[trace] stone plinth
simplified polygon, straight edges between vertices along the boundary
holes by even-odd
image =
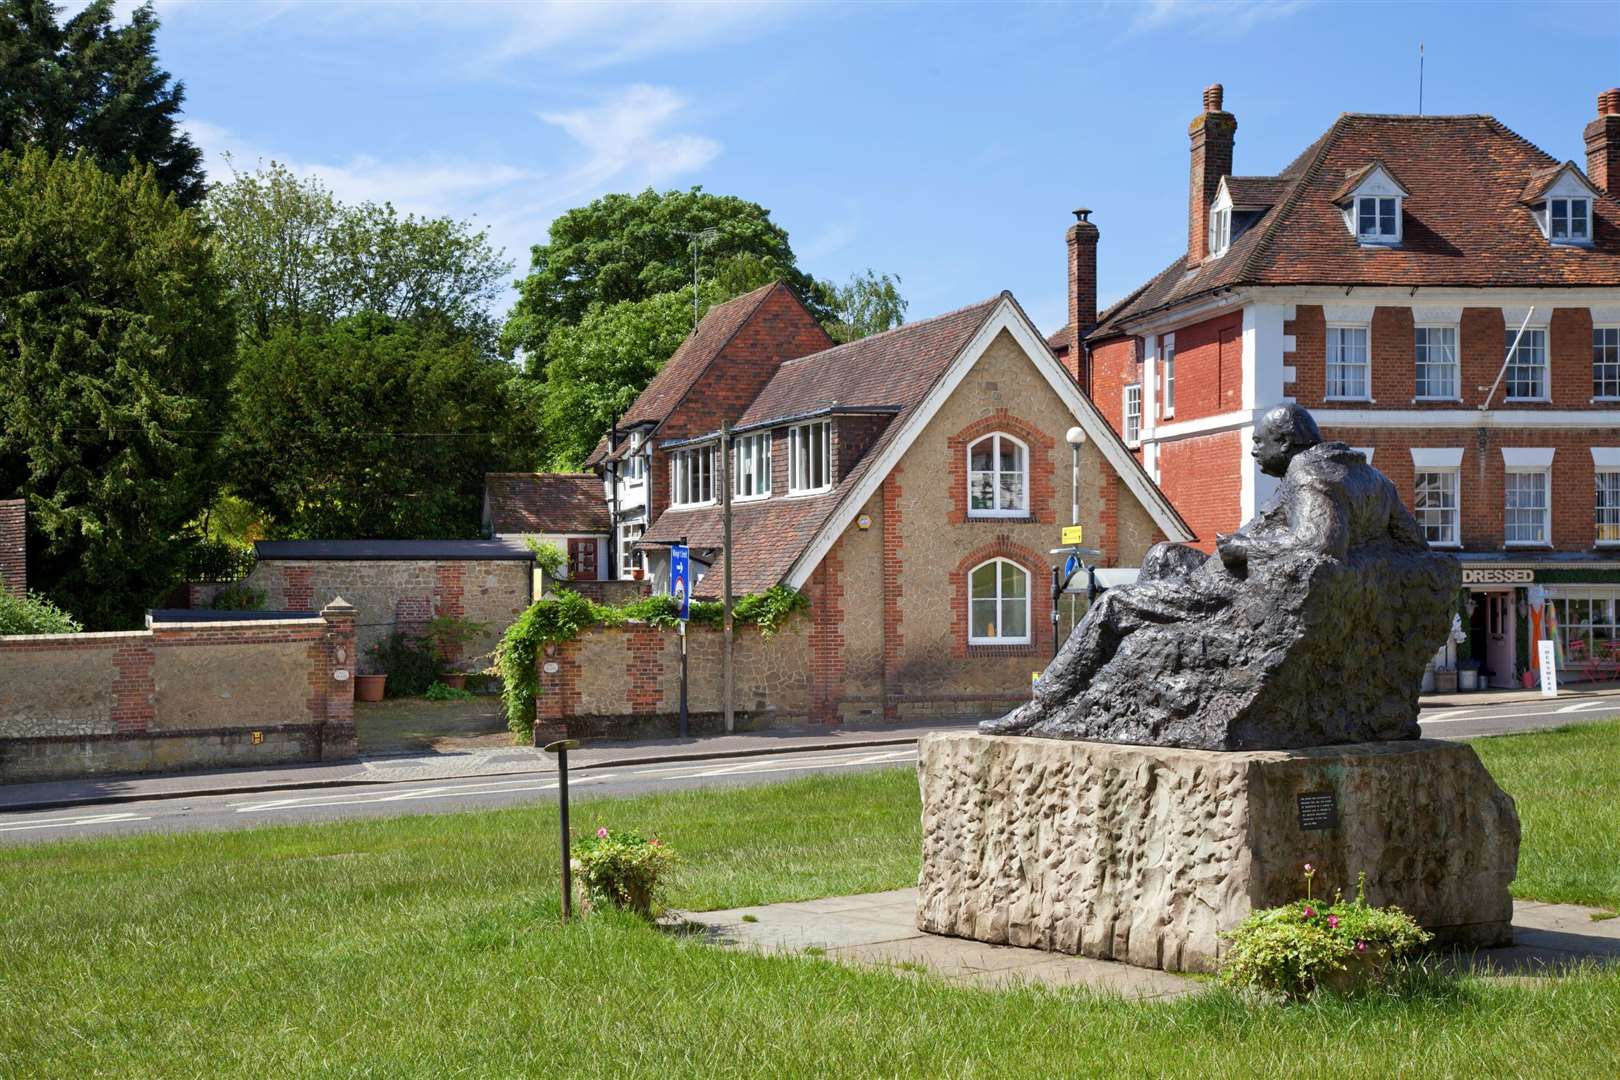
[[[1219,938],[1252,911],[1303,896],[1302,864],[1316,866],[1315,895],[1353,894],[1358,874],[1365,871],[1370,904],[1398,904],[1444,943],[1493,947],[1511,942],[1510,882],[1515,877],[1520,830],[1512,799],[1497,786],[1470,746],[1430,740],[1356,744],[1285,751],[1226,752],[976,734],[934,733],[919,741],[924,836],[916,925],[928,932],[1070,953],[1174,971],[1213,971],[1226,944]],[[1316,817],[1327,810],[1325,792],[1332,795],[1331,822]]]

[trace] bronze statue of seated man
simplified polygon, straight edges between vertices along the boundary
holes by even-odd
[[[1137,584],[1108,590],[1084,617],[1038,683],[1032,701],[1002,718],[981,724],[983,732],[1224,749],[1264,749],[1418,737],[1416,693],[1424,665],[1443,639],[1461,580],[1455,560],[1428,549],[1418,524],[1402,504],[1391,482],[1343,443],[1324,442],[1312,416],[1297,404],[1268,410],[1255,427],[1253,453],[1263,473],[1280,479],[1274,498],[1236,532],[1218,536],[1214,556],[1180,544],[1157,544],[1145,558]]]

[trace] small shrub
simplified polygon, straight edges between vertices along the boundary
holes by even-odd
[[[650,917],[663,896],[666,875],[676,861],[675,853],[655,836],[649,840],[634,832],[614,830],[601,827],[592,836],[573,843],[571,865],[592,908],[609,905]]]
[[[485,624],[454,616],[437,616],[427,623],[425,637],[436,663],[442,669],[450,663],[450,655],[484,632]]]
[[[553,580],[561,579],[565,576],[563,572],[567,564],[567,556],[557,544],[549,542],[539,542],[531,537],[526,539],[526,544],[535,557],[535,563],[542,571],[546,579]]]
[[[435,680],[422,695],[425,699],[433,701],[458,701],[473,700],[477,695],[465,689],[453,688]]]
[[[234,583],[220,590],[210,602],[210,609],[221,611],[255,611],[263,609],[266,601],[266,593],[247,586],[243,583]]]
[[[1306,898],[1289,904],[1253,913],[1225,937],[1232,943],[1221,968],[1221,979],[1235,985],[1277,994],[1289,999],[1303,999],[1320,989],[1351,990],[1382,984],[1393,971],[1399,970],[1410,953],[1433,938],[1399,907],[1374,908],[1365,903],[1365,873],[1360,877],[1355,898],[1346,902],[1337,892],[1331,905],[1310,897],[1314,868],[1305,864]]]
[[[32,593],[20,598],[0,588],[0,635],[69,634],[82,632],[83,628],[81,624],[45,597]]]
[[[437,679],[438,666],[429,644],[419,636],[395,630],[386,638],[372,645],[368,651],[371,671],[388,675],[386,691],[388,697],[410,697],[423,695]]]

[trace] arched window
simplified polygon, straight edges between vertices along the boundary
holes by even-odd
[[[1028,572],[1018,564],[998,557],[976,566],[969,574],[969,644],[990,645],[1028,644],[1030,640],[1030,581]]]
[[[1028,448],[1022,441],[1003,433],[991,433],[970,444],[967,449],[968,459],[969,517],[995,517],[1028,516]]]

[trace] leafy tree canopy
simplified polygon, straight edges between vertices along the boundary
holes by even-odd
[[[224,284],[213,266],[206,238],[193,217],[162,192],[154,169],[145,166],[116,177],[100,169],[88,153],[54,159],[37,148],[0,157],[0,297],[0,491],[21,493],[30,500],[32,582],[92,628],[127,628],[180,577],[187,549],[186,525],[210,503],[215,491],[213,456],[234,354],[234,326]]]
[[[272,515],[274,535],[299,538],[436,538],[478,536],[484,472],[505,466],[521,409],[508,407],[510,367],[471,337],[439,322],[402,320],[369,311],[322,325],[278,324],[265,339],[244,341],[235,382],[228,477],[233,491]]]
[[[114,26],[114,0],[94,0],[66,22],[59,22],[60,7],[49,0],[0,0],[0,148],[17,151],[36,144],[52,154],[85,151],[104,168],[118,175],[128,170],[132,159],[151,168],[161,189],[173,193],[182,206],[194,206],[205,193],[201,152],[177,125],[185,96],[184,87],[156,64],[155,41],[159,21],[150,2],[135,9],[127,25]]]
[[[903,323],[908,303],[898,291],[900,278],[886,274],[878,275],[869,268],[862,274],[852,275],[846,286],[828,286],[830,305],[836,318],[824,327],[832,338],[841,343],[848,342],[896,327]]]
[[[551,225],[548,242],[532,247],[530,274],[518,284],[520,296],[504,328],[502,342],[506,352],[523,351],[531,375],[540,375],[551,360],[547,340],[556,326],[577,324],[592,306],[638,301],[691,286],[693,236],[706,230],[714,231],[699,239],[702,281],[723,280],[740,293],[739,281],[760,283],[781,278],[794,288],[821,321],[833,316],[814,280],[798,267],[785,230],[771,221],[767,209],[740,197],[711,194],[696,186],[692,190],[608,195],[559,216]]]
[[[215,235],[219,262],[235,294],[244,333],[265,339],[280,322],[299,326],[324,323],[365,311],[399,319],[432,318],[493,341],[494,325],[490,312],[512,267],[469,222],[400,215],[390,203],[344,205],[316,178],[300,178],[274,161],[252,173],[239,174],[211,190],[203,208]]]

